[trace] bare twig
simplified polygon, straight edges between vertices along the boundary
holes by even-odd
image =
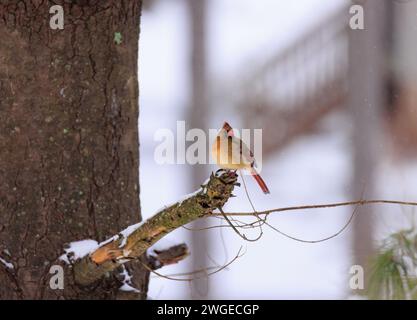
[[[191,272],[179,274],[177,275],[191,275],[196,274],[201,272],[205,272],[206,274],[204,277],[207,277],[215,274],[225,269],[229,266],[235,261],[239,258],[243,256],[244,253],[241,253],[242,249],[242,245],[239,249],[238,253],[234,256],[234,258],[224,265],[218,268],[214,271],[207,273],[208,270],[215,268],[216,267],[210,267],[199,270],[196,270]],[[164,275],[151,269],[150,267],[143,263],[142,263],[145,268],[149,271],[160,277],[170,280],[179,281],[191,281],[203,278],[203,277],[178,278],[175,278],[171,276]]]
[[[302,239],[295,237],[283,232],[283,231],[276,228],[267,222],[266,221],[266,215],[264,222],[265,220],[265,224],[278,233],[292,240],[305,243],[318,243],[322,242],[327,241],[336,237],[342,233],[350,224],[357,212],[358,206],[356,206],[349,218],[347,222],[338,231],[331,235],[320,239],[314,240],[308,240]]]
[[[417,202],[412,202],[389,200],[363,200],[325,204],[286,207],[262,211],[250,212],[237,212],[225,213],[220,209],[220,213],[213,213],[216,209],[222,208],[229,199],[236,184],[237,176],[234,172],[227,171],[219,175],[212,174],[208,182],[199,190],[188,198],[162,210],[129,233],[121,233],[111,238],[89,255],[74,263],[74,277],[76,282],[81,285],[89,285],[99,280],[106,274],[113,271],[121,265],[132,259],[136,259],[143,255],[150,246],[166,235],[174,230],[200,218],[210,217],[217,218],[224,218],[235,231],[239,228],[255,228],[265,224],[277,231],[275,227],[271,226],[266,220],[269,215],[273,213],[288,211],[325,208],[330,208],[353,205],[360,206],[372,204],[392,204],[417,206]],[[238,216],[247,216],[256,217],[257,221],[248,224],[238,222],[237,226],[231,222]],[[305,242],[318,242],[327,240],[336,236],[346,229],[354,215],[355,210],[346,225],[335,234],[319,241],[302,241]],[[165,260],[161,257],[161,264],[173,263],[178,260]],[[227,267],[230,263],[219,269],[215,273]],[[246,236],[238,232],[247,241]],[[266,215],[261,219],[259,215]],[[240,252],[232,262],[239,256]],[[147,266],[148,269],[153,269]]]
[[[237,234],[243,239],[247,241],[254,242],[260,239],[263,234],[262,229],[260,235],[256,238],[255,239],[251,239],[247,238],[245,234],[241,234],[239,231],[233,224],[227,216],[226,216],[221,208],[219,208],[220,212],[224,215],[223,216],[227,222],[230,226],[235,232]]]
[[[290,211],[310,209],[331,208],[345,206],[349,206],[356,205],[360,206],[374,204],[392,204],[412,206],[417,206],[417,202],[404,201],[388,200],[377,199],[375,200],[360,200],[354,201],[325,204],[309,205],[297,206],[285,207],[267,210],[261,211],[257,211],[256,214],[261,215],[268,215],[272,213]],[[224,214],[227,216],[253,216],[255,212],[225,212]],[[219,216],[223,216],[223,213],[214,213],[213,215]]]

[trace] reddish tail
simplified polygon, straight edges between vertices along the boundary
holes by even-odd
[[[258,174],[253,168],[251,172],[252,175],[255,179],[264,193],[265,194],[269,194],[270,192],[266,184],[259,174]]]

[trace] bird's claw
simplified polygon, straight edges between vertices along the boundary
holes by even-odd
[[[227,175],[220,178],[223,183],[228,184],[235,184],[236,182],[236,174],[230,172],[228,172],[232,174],[227,174]]]
[[[218,169],[215,173],[215,176],[218,177],[220,176],[227,171],[228,170],[226,170],[222,168]]]

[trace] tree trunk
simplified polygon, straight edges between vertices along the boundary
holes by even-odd
[[[378,0],[369,0],[364,3],[365,30],[349,30],[349,57],[350,61],[349,70],[349,83],[348,104],[353,125],[353,167],[352,195],[355,200],[362,197],[366,199],[373,198],[375,191],[375,176],[381,150],[380,124],[381,120],[381,114],[384,108],[384,58],[383,53],[385,52],[383,44],[386,19],[384,7],[386,2]],[[365,271],[365,284],[368,280],[370,259],[375,250],[373,234],[375,223],[373,216],[373,209],[369,207],[360,207],[353,222],[354,230],[352,245],[353,251],[353,264],[362,266]],[[358,295],[363,292],[357,291]]]
[[[207,120],[208,110],[208,103],[207,58],[206,45],[207,4],[207,0],[188,0],[187,4],[189,12],[190,26],[190,76],[191,84],[189,117],[189,128],[198,128],[204,130],[208,130]],[[191,239],[193,245],[192,260],[192,270],[198,270],[203,269],[210,264],[209,256],[210,248],[210,233],[192,232]],[[209,298],[209,279],[200,275],[191,283],[191,299]],[[195,164],[190,167],[192,188],[198,187],[207,175],[206,170],[207,166],[203,164]],[[193,224],[192,228],[204,228],[209,226],[208,220],[201,220]]]
[[[71,268],[65,267],[64,290],[50,288],[51,266],[65,264],[58,259],[66,243],[87,238],[102,241],[128,226],[141,220],[139,198],[138,99],[137,64],[141,1],[124,0],[76,1],[54,1],[64,4],[64,30],[51,30],[49,22],[52,15],[49,11],[52,1],[0,1],[0,259],[0,299],[86,299],[145,298],[149,275],[138,262],[131,262],[126,265],[133,278],[132,283],[142,293],[130,294],[119,291],[121,277],[115,272],[87,289],[75,285]]]

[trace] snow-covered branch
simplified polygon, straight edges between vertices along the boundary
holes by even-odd
[[[130,226],[113,237],[91,249],[87,254],[82,257],[77,256],[72,262],[73,264],[75,281],[81,285],[90,285],[103,277],[106,273],[111,272],[124,263],[132,259],[139,258],[155,243],[170,232],[199,218],[210,216],[214,210],[222,207],[228,200],[232,196],[232,192],[237,182],[237,175],[229,170],[220,174],[212,174],[206,183],[198,190],[184,199],[170,206],[163,209],[146,221]]]

